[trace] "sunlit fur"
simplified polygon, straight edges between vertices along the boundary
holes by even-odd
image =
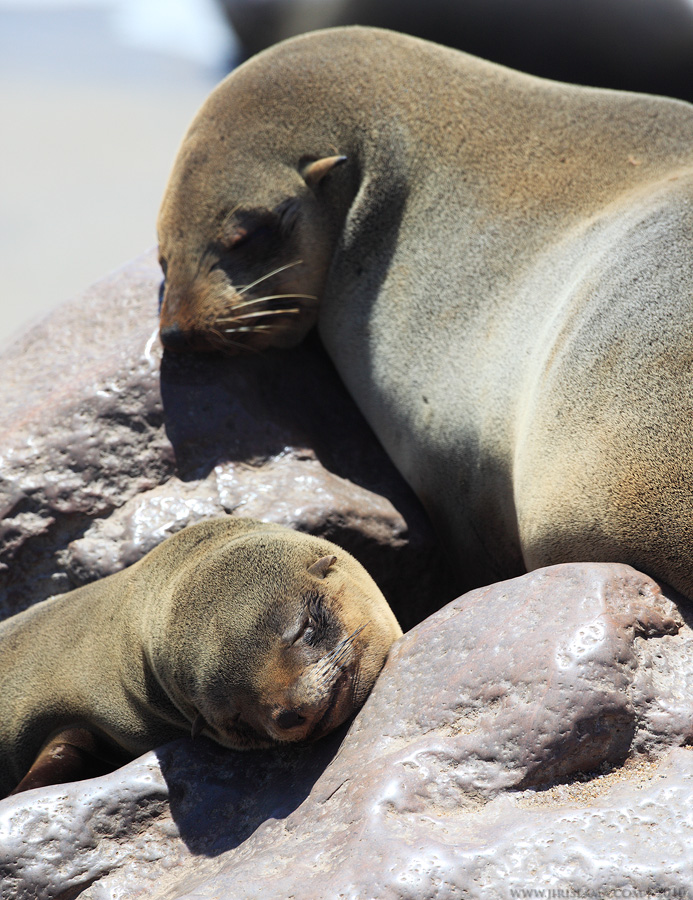
[[[415,38],[376,29],[346,28],[311,33],[271,48],[238,68],[211,93],[182,144],[159,217],[160,251],[168,269],[163,322],[191,330],[191,346],[204,344],[205,317],[215,304],[214,264],[222,265],[227,283],[237,287],[300,258],[281,287],[269,278],[260,296],[287,293],[316,296],[318,333],[339,374],[390,457],[422,501],[458,570],[460,591],[553,563],[590,560],[629,563],[693,598],[693,454],[688,436],[693,415],[693,107],[681,101],[548,82]],[[239,344],[297,340],[316,315],[313,307],[307,315],[288,314],[267,333],[229,335]],[[258,255],[242,232],[265,216],[281,225]],[[304,178],[306,161],[345,159],[313,185]]]
[[[232,749],[268,746],[278,741],[314,740],[346,720],[365,700],[400,629],[382,594],[363,567],[341,548],[325,540],[268,523],[229,517],[196,524],[174,535],[126,570],[42,603],[0,623],[0,795],[5,795],[32,770],[21,788],[87,776],[94,755],[113,766],[182,735],[203,734]]]

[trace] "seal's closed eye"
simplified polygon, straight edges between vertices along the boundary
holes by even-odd
[[[225,250],[230,251],[248,247],[251,243],[260,239],[269,239],[277,236],[279,230],[280,218],[275,212],[263,211],[256,211],[243,215],[239,222],[233,227],[225,243]]]
[[[300,642],[311,644],[315,643],[315,638],[317,625],[312,616],[308,614],[290,631],[284,634],[283,639],[286,644],[291,648]]]

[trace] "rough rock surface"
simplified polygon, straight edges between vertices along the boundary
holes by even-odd
[[[424,514],[351,401],[317,342],[291,352],[273,352],[245,359],[162,357],[157,335],[157,293],[161,274],[152,252],[94,286],[83,297],[64,306],[26,334],[1,357],[0,412],[0,618],[130,564],[170,534],[205,517],[234,513],[274,521],[335,540],[359,558],[373,573],[406,629],[454,596],[450,569],[439,553]]]
[[[638,894],[685,896],[693,881],[693,715],[693,633],[689,608],[645,576],[619,564],[556,566],[466,594],[420,623],[396,645],[369,700],[353,723],[312,746],[250,753],[227,752],[202,739],[173,742],[103,778],[33,791],[0,801],[0,896],[3,900],[136,898],[408,898],[511,897],[514,891],[565,891],[548,896]],[[349,547],[374,573],[407,629],[452,597],[450,575],[417,504],[390,465],[316,345],[242,360],[163,358],[155,341],[157,269],[151,254],[106,280],[31,331],[2,357],[0,424],[0,615],[10,614],[38,600],[116,570],[135,560],[166,535],[206,516],[235,512],[266,518],[325,535]]]
[[[181,740],[100,779],[23,794],[0,803],[0,869],[8,897],[158,898],[165,900],[232,898],[408,898],[511,897],[511,891],[550,890],[612,897],[614,891],[682,897],[693,882],[693,752],[685,746],[690,741],[693,694],[693,632],[678,607],[647,577],[621,565],[573,564],[545,569],[464,595],[406,634],[395,647],[371,695],[347,733],[337,732],[312,747],[250,753],[226,752],[206,741]]]

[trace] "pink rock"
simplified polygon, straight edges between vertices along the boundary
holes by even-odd
[[[309,747],[250,753],[226,752],[206,741],[177,741],[104,778],[27,793],[0,803],[0,868],[12,897],[157,898],[297,898],[351,897],[408,898],[508,897],[508,890],[672,892],[685,889],[693,877],[691,803],[693,799],[693,757],[676,713],[664,713],[691,698],[693,633],[676,606],[651,579],[623,565],[571,564],[542,570],[466,594],[405,635],[395,647],[371,695],[347,733],[342,730]],[[657,694],[642,689],[658,670]],[[690,661],[665,671],[662,658]],[[650,759],[633,752],[644,740]],[[660,718],[656,738],[652,726],[653,712]]]

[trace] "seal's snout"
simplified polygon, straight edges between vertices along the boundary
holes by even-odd
[[[309,706],[303,706],[300,710],[286,708],[272,715],[270,724],[266,731],[276,740],[291,742],[305,740],[315,740],[339,724],[352,712],[353,708],[340,702],[337,710],[338,701],[343,698],[335,696],[329,697],[325,700]]]
[[[162,345],[168,351],[177,353],[190,352],[197,352],[201,353],[214,352],[219,349],[196,330],[187,330],[174,323],[160,326],[159,334]],[[226,352],[232,353],[233,349]]]
[[[165,349],[175,352],[185,352],[191,349],[189,337],[175,324],[168,324],[160,328],[160,340]]]
[[[295,710],[284,710],[277,715],[275,722],[279,729],[284,730],[290,730],[304,724],[306,720],[305,717]]]

